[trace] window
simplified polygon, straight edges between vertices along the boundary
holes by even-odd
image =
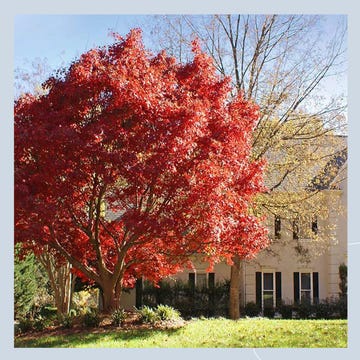
[[[300,296],[301,302],[311,302],[311,297],[312,299],[311,292],[311,274],[309,273],[301,273],[300,280]]]
[[[316,217],[311,220],[303,221],[298,220],[300,219],[294,219],[293,222],[293,238],[294,240],[303,239],[310,239],[315,235],[318,233],[318,224],[317,219]]]
[[[273,272],[269,271],[267,272],[256,272],[256,302],[259,307],[263,309],[266,308],[272,308],[280,304],[281,300],[281,272]]]
[[[318,224],[316,216],[312,221],[311,227],[312,229],[313,234],[317,234],[318,232]]]
[[[201,272],[197,273],[189,273],[189,284],[194,287],[202,288],[207,287],[214,287],[215,283],[215,273],[210,273]]]
[[[263,302],[262,307],[265,308],[271,308],[275,305],[274,300],[275,299],[274,292],[274,273],[263,273],[263,292],[262,296]]]
[[[195,283],[196,281],[196,286],[203,288],[203,287],[207,287],[207,274],[205,273],[197,273]]]
[[[281,218],[279,216],[275,216],[274,225],[274,231],[275,237],[276,239],[280,239],[281,237]]]
[[[294,301],[298,303],[301,302],[317,303],[319,300],[319,272],[312,272],[294,272]]]

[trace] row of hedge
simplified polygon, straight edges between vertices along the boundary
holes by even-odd
[[[168,305],[178,310],[183,318],[197,317],[202,316],[208,317],[219,316],[228,317],[229,313],[229,281],[219,282],[211,287],[195,287],[190,284],[185,282],[178,281],[173,284],[166,282],[161,283],[158,289],[148,282],[144,284],[142,295],[142,304],[151,307],[155,307],[160,304]],[[271,308],[262,310],[257,304],[251,302],[241,309],[241,315],[250,317],[263,316],[271,318],[276,317],[287,319],[295,318],[304,319],[308,319],[312,318],[319,319],[342,319],[347,318],[347,299],[345,295],[341,297],[325,299],[318,303],[314,304],[307,303],[283,304],[276,308]]]
[[[325,299],[317,303],[312,304],[308,302],[289,304],[282,304],[275,308],[266,308],[262,310],[258,305],[253,302],[247,303],[242,312],[244,316],[253,317],[262,316],[270,318],[278,317],[284,319],[347,319],[347,301],[346,297],[341,297],[339,298],[331,298]]]
[[[219,282],[210,287],[200,287],[194,286],[186,282],[177,281],[173,284],[166,282],[161,282],[159,287],[155,287],[150,283],[145,282],[142,292],[142,305],[150,307],[155,307],[160,304],[168,305],[178,310],[183,318],[198,317],[202,316],[209,317],[219,316],[228,317],[229,292],[230,286],[229,281]]]

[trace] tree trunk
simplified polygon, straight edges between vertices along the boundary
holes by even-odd
[[[229,314],[230,318],[234,320],[239,319],[240,315],[240,300],[239,295],[240,291],[240,259],[237,255],[233,258],[234,263],[231,267],[230,286],[229,312]]]
[[[63,318],[63,316],[69,313],[70,308],[72,300],[73,290],[74,284],[71,271],[71,265],[69,262],[59,265],[51,252],[45,251],[37,257],[40,263],[44,268],[48,276],[51,287],[53,291],[55,304],[57,309],[57,314],[59,319]]]
[[[120,305],[121,290],[116,290],[114,286],[109,282],[109,283],[106,283],[101,286],[102,292],[101,291],[102,297],[102,307],[101,312],[108,314],[112,313],[115,310],[119,309]]]

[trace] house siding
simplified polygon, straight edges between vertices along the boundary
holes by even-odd
[[[294,240],[292,232],[288,227],[282,226],[281,231],[281,245],[274,244],[272,248],[274,255],[266,250],[262,251],[256,258],[250,261],[243,261],[241,265],[240,300],[241,307],[250,302],[256,302],[256,272],[266,272],[281,273],[281,296],[283,301],[289,303],[294,302],[294,273],[317,273],[318,279],[318,299],[323,299],[334,296],[338,296],[339,292],[339,265],[343,263],[347,264],[347,220],[346,211],[342,214],[338,214],[332,211],[327,221],[331,224],[335,225],[334,232],[327,235],[332,236],[337,240],[321,255],[311,256],[310,260],[306,262],[297,254],[294,248],[294,241],[298,241],[305,246],[311,245],[310,240]],[[209,264],[194,260],[194,270],[187,269],[166,279],[171,282],[177,280],[188,281],[189,277],[189,273],[205,273]],[[230,266],[224,263],[219,263],[214,266],[215,282],[222,281],[230,279]],[[341,181],[340,190],[327,190],[340,197],[343,208],[346,209],[347,199],[347,181]],[[123,293],[121,304],[123,308],[133,308],[136,299],[135,290],[131,290],[130,293]],[[271,237],[274,231],[274,223],[271,219],[268,223]],[[319,221],[319,228],[327,224]],[[314,295],[314,286],[312,290],[312,295]]]

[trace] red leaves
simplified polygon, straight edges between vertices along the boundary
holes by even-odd
[[[230,99],[229,79],[221,79],[217,76],[209,59],[196,45],[194,59],[190,64],[181,65],[163,52],[154,57],[144,50],[139,30],[134,30],[124,40],[119,37],[111,47],[90,50],[58,78],[49,80],[49,93],[37,99],[29,96],[19,99],[15,105],[15,202],[17,222],[15,240],[39,247],[46,238],[46,243],[59,245],[80,272],[93,271],[99,281],[109,275],[125,284],[133,284],[136,277],[143,275],[154,281],[177,271],[188,262],[189,254],[201,253],[212,263],[236,254],[245,257],[254,255],[267,244],[267,237],[258,219],[248,214],[248,204],[254,194],[262,190],[262,164],[250,162],[251,133],[257,119],[258,107],[240,97]]]

